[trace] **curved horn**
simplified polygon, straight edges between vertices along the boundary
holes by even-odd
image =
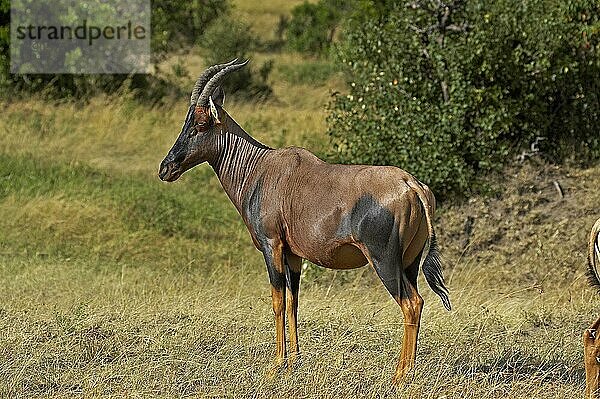
[[[241,68],[247,64],[250,60],[246,60],[245,62],[238,64],[230,65],[224,68],[214,75],[208,82],[204,87],[200,96],[198,100],[197,104],[202,105],[207,105],[209,97],[218,85],[220,80],[227,74],[233,71]]]
[[[191,95],[190,104],[192,105],[196,105],[199,96],[203,88],[213,75],[217,73],[223,69],[237,62],[237,57],[231,61],[227,63],[214,65],[206,69],[198,78],[193,88]]]

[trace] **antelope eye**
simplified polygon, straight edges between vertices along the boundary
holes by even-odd
[[[190,130],[188,134],[188,137],[192,137],[198,134],[198,130],[197,126],[193,126]]]
[[[203,132],[207,130],[209,126],[209,125],[207,122],[203,121],[202,122],[198,122],[195,127],[198,131],[199,132]]]

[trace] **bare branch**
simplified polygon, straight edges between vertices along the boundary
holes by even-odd
[[[444,80],[442,80],[441,85],[442,92],[443,94],[444,102],[448,102],[449,100],[448,85],[446,81]]]
[[[469,31],[471,27],[470,25],[465,23],[465,24],[458,26],[460,25],[451,24],[446,26],[445,28],[447,31],[463,33],[463,32],[467,32]]]

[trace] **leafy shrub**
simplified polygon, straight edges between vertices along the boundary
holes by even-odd
[[[600,119],[600,58],[598,52],[600,48],[600,5],[590,0],[556,2],[549,0],[502,0],[498,1],[453,1],[434,9],[427,9],[426,1],[376,8],[365,2],[361,3],[362,11],[353,16],[337,56],[349,79],[350,92],[333,100],[329,117],[329,131],[335,147],[331,155],[336,161],[399,165],[432,186],[438,196],[463,195],[481,189],[482,176],[514,160],[521,149],[539,137],[544,137],[542,151],[551,159],[559,161],[574,157],[581,159],[598,159],[600,155],[600,136],[597,129]]]
[[[0,0],[0,87],[5,85],[9,75],[10,67],[9,47],[10,45],[10,0]]]
[[[12,81],[10,73],[11,65],[11,55],[10,51],[11,47],[11,33],[10,29],[11,13],[11,9],[18,9],[18,6],[24,3],[27,3],[27,0],[18,1],[4,0],[0,0],[0,80],[0,85],[5,86]],[[31,58],[31,53],[35,52],[34,45],[29,48],[26,48],[29,57]],[[42,12],[34,12],[35,14],[44,16],[43,10]],[[32,5],[34,9],[37,4],[29,2],[29,5]]]
[[[247,59],[250,52],[255,48],[257,41],[249,26],[242,22],[226,17],[215,20],[207,29],[200,41],[206,56],[206,63],[210,65],[222,63],[235,58],[242,60]],[[272,61],[267,61],[259,66],[257,70],[250,64],[230,75],[222,82],[226,93],[237,93],[249,98],[258,99],[264,99],[273,93],[267,81],[273,65]]]
[[[321,0],[317,3],[311,3],[305,2],[295,7],[292,11],[292,16],[290,20],[286,21],[287,41],[289,47],[294,50],[315,55],[321,55],[327,53],[333,42],[338,28],[342,19],[350,10],[354,1],[350,0],[339,1],[331,0]]]
[[[79,98],[88,97],[100,92],[114,92],[118,90],[132,90],[141,98],[155,102],[160,100],[162,96],[179,93],[176,86],[159,76],[138,74],[133,75],[119,74],[104,75],[94,74],[90,75],[68,74],[38,74],[16,75],[10,74],[9,46],[10,42],[10,0],[0,0],[0,86],[5,97],[10,97],[20,94],[28,94],[44,92],[47,97],[74,97]],[[160,61],[171,51],[191,46],[204,31],[208,23],[229,10],[228,1],[218,0],[171,1],[163,0],[153,0],[151,20],[152,26],[151,47],[154,61]],[[30,6],[37,6],[36,2],[29,2]],[[65,66],[73,60],[65,59]],[[72,16],[64,15],[65,21]],[[86,3],[79,6],[85,7]]]
[[[152,0],[152,50],[158,57],[162,57],[167,52],[192,46],[203,33],[209,25],[221,15],[225,15],[229,10],[229,2],[221,0],[174,0]]]

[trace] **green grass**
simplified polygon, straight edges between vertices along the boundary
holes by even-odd
[[[331,62],[323,61],[313,61],[294,64],[284,64],[279,66],[279,76],[289,82],[296,85],[302,84],[313,85],[319,85],[326,81],[336,72],[335,67]]]
[[[587,287],[584,274],[587,232],[598,215],[600,167],[585,169],[528,164],[507,172],[502,179],[489,180],[496,195],[443,206],[437,212],[435,223],[454,309],[448,314],[421,278],[420,291],[426,300],[415,370],[406,385],[394,390],[390,384],[402,338],[402,314],[370,268],[336,272],[308,266],[302,274],[299,323],[302,362],[294,372],[270,375],[275,336],[268,279],[261,254],[255,250],[245,227],[208,166],[199,166],[171,185],[157,179],[157,166],[178,134],[188,100],[153,108],[138,104],[126,97],[93,99],[88,104],[48,103],[35,99],[1,103],[0,131],[0,398],[141,398],[287,397],[336,398],[570,398],[583,396],[582,332],[598,316],[598,297]],[[324,107],[332,90],[344,90],[340,79],[319,62],[293,54],[256,54],[255,59],[276,58],[272,78],[276,98],[263,105],[227,100],[226,108],[253,136],[272,146],[300,145],[321,154],[327,147]],[[289,12],[291,4],[274,1],[255,7],[239,1],[236,10],[257,22],[276,23],[278,12]],[[185,61],[194,76],[203,66],[199,58],[190,55]],[[566,196],[559,200],[553,182],[561,183]],[[465,232],[466,219],[473,218],[472,233]],[[326,76],[310,81],[317,72]],[[274,26],[262,24],[266,33]]]

